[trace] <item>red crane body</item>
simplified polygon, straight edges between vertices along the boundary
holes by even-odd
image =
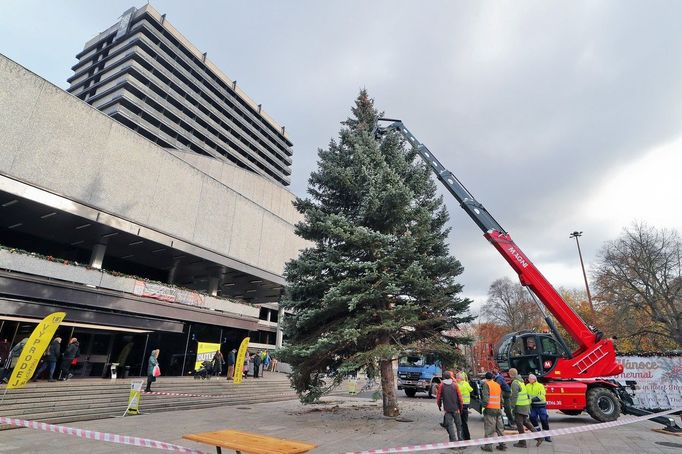
[[[563,299],[548,281],[518,247],[511,238],[509,234],[496,231],[486,232],[485,236],[518,274],[521,284],[532,290],[546,307],[571,336],[580,347],[573,352],[570,359],[560,358],[555,366],[548,375],[558,379],[581,378],[593,378],[619,375],[623,370],[623,366],[616,361],[615,348],[611,339],[600,339],[599,335],[591,330],[580,317]]]
[[[611,339],[603,339],[601,333],[588,327],[579,315],[572,309],[515,243],[510,236],[452,173],[443,167],[426,146],[419,142],[400,120],[380,119],[391,123],[377,131],[393,130],[400,133],[429,165],[438,178],[458,201],[460,205],[481,229],[484,235],[518,274],[521,284],[530,290],[565,329],[579,347],[571,353],[550,318],[544,316],[563,352],[550,358],[537,354],[541,364],[536,364],[538,375],[546,386],[547,408],[560,410],[568,414],[577,414],[586,409],[596,420],[607,421],[616,419],[620,415],[621,403],[616,395],[623,396],[618,383],[598,378],[619,375],[624,367],[616,361],[615,348]],[[535,333],[522,333],[506,335],[505,353],[509,356],[509,367],[513,367],[511,349],[515,339],[525,336],[543,339]]]

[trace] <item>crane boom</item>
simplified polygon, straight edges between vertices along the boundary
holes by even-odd
[[[378,128],[380,132],[392,130],[398,132],[417,152],[431,168],[437,177],[484,233],[484,235],[518,274],[521,284],[530,289],[566,330],[580,347],[571,356],[569,365],[564,358],[556,366],[553,373],[562,378],[589,377],[616,375],[622,371],[622,367],[615,359],[615,349],[610,339],[602,339],[601,333],[592,331],[581,318],[563,299],[549,282],[514,242],[511,237],[494,218],[481,203],[480,204],[453,173],[446,169],[427,147],[418,140],[405,126],[401,120],[383,118],[378,121],[390,122],[387,126]]]

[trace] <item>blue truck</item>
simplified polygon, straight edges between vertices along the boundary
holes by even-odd
[[[398,390],[403,390],[408,397],[414,397],[417,392],[426,392],[429,397],[435,397],[438,385],[441,381],[442,371],[441,361],[433,354],[408,353],[399,357],[398,372]]]

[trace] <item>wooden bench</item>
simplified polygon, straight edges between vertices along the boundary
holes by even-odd
[[[215,446],[218,454],[222,454],[222,448],[227,448],[235,451],[239,454],[245,453],[252,454],[294,454],[305,453],[317,447],[317,445],[291,440],[278,438],[257,434],[232,430],[221,430],[223,431],[208,432],[184,435],[184,439]]]

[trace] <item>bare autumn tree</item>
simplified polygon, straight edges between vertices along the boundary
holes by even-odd
[[[541,324],[542,317],[540,312],[528,293],[529,292],[518,283],[515,283],[510,279],[506,277],[497,280],[492,283],[488,292],[488,300],[482,307],[482,314],[485,320],[505,327],[510,331],[517,331],[536,327]]]
[[[635,223],[623,231],[617,239],[606,243],[601,249],[593,275],[597,292],[596,297],[605,304],[613,307],[616,313],[621,317],[638,321],[629,335],[643,335],[662,340],[673,339],[677,345],[682,348],[682,269],[681,265],[682,245],[678,232],[674,230],[658,229],[643,223]]]

